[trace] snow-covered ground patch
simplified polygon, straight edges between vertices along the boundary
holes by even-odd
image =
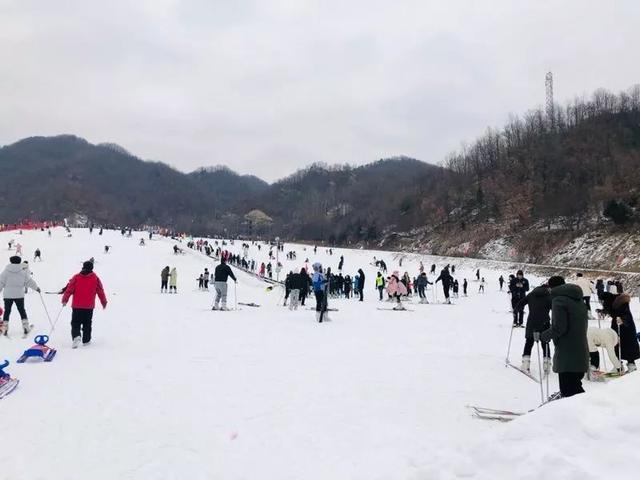
[[[45,261],[30,265],[36,280],[45,291],[59,290],[90,256],[96,258],[95,272],[102,278],[110,302],[106,310],[95,310],[93,345],[72,351],[69,328],[70,310],[65,309],[49,343],[59,350],[53,363],[16,365],[15,360],[33,341],[21,339],[16,311],[11,320],[11,339],[0,338],[0,361],[6,358],[13,362],[7,370],[21,381],[17,391],[0,401],[0,416],[3,447],[0,451],[0,480],[73,479],[302,479],[503,478],[582,478],[590,468],[600,476],[612,465],[620,472],[628,458],[622,456],[637,439],[637,423],[628,420],[630,410],[617,407],[638,385],[635,374],[605,385],[586,385],[586,396],[560,401],[506,425],[473,418],[465,405],[472,404],[515,410],[528,410],[539,405],[539,386],[504,363],[511,322],[508,295],[498,289],[497,277],[514,271],[509,264],[375,251],[319,248],[316,256],[311,246],[285,245],[285,251],[296,250],[297,260],[289,261],[280,253],[286,273],[318,260],[336,271],[341,254],[345,257],[343,272],[353,275],[361,267],[366,273],[365,301],[330,300],[332,322],[318,324],[307,308],[292,312],[282,307],[283,292],[280,287],[267,291],[262,281],[238,271],[237,301],[259,303],[261,307],[222,313],[211,311],[212,293],[198,291],[196,279],[205,267],[215,268],[215,261],[188,249],[186,255],[173,255],[171,239],[155,239],[139,247],[140,232],[127,239],[109,230],[101,236],[77,229],[69,239],[61,228],[49,239],[45,232],[0,233],[0,246],[15,237],[29,259],[39,247]],[[417,275],[419,264],[455,264],[457,280],[469,279],[469,296],[456,299],[453,306],[442,305],[442,290],[427,292],[432,305],[407,302],[408,312],[386,311],[390,304],[378,301],[374,286],[373,256],[385,260],[390,269]],[[38,334],[51,329],[38,294],[27,294],[27,310]],[[178,295],[160,294],[160,270],[166,265],[178,269]],[[515,330],[511,358],[517,363],[522,350],[524,330]],[[61,309],[58,295],[42,296],[54,320]],[[487,293],[479,295],[474,269],[479,268],[487,281]],[[250,257],[267,262],[268,248],[252,245]],[[618,463],[600,456],[621,454]],[[235,305],[234,287],[230,285],[230,305]],[[228,249],[240,254],[240,241]],[[551,376],[552,391],[557,388],[557,377]],[[532,287],[542,280],[529,275]],[[103,254],[104,245],[111,245],[110,254]],[[571,450],[562,458],[553,453]]]

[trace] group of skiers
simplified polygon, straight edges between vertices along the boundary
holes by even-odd
[[[616,372],[625,373],[621,360],[627,361],[627,372],[636,371],[635,361],[640,358],[640,351],[634,319],[629,307],[630,296],[622,291],[622,287],[619,283],[619,294],[598,289],[597,296],[601,304],[600,314],[611,319],[610,328],[589,327],[588,320],[592,318],[591,307],[592,283],[580,272],[570,284],[562,276],[552,276],[548,281],[529,292],[529,283],[520,269],[509,283],[513,315],[513,328],[522,327],[525,305],[528,309],[521,369],[530,373],[531,351],[535,342],[540,342],[543,355],[543,372],[548,375],[551,365],[549,342],[553,340],[555,347],[552,370],[558,374],[561,397],[567,397],[583,392],[582,379],[586,373],[589,380],[601,377],[599,347],[605,349]]]
[[[72,277],[67,284],[60,292],[62,296],[62,306],[66,306],[70,298],[73,297],[72,304],[71,331],[73,349],[77,348],[81,342],[87,346],[91,341],[93,311],[95,307],[95,296],[99,298],[104,308],[106,308],[107,300],[101,281],[93,271],[93,262],[85,261],[80,272]],[[41,290],[33,278],[29,269],[24,266],[21,257],[15,255],[10,258],[10,262],[0,275],[0,289],[3,293],[4,301],[4,311],[0,328],[0,334],[7,336],[9,329],[9,321],[14,303],[21,318],[23,332],[25,336],[30,332],[31,328],[25,306],[25,295],[30,288],[41,295]]]

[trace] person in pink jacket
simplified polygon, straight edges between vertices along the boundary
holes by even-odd
[[[397,304],[394,309],[404,310],[404,307],[401,302],[401,297],[407,295],[407,289],[403,283],[400,280],[398,271],[394,271],[388,281],[387,286],[387,292],[389,296],[397,299]]]

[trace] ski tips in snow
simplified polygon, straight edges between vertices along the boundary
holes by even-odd
[[[27,349],[17,361],[17,363],[23,363],[30,358],[37,358],[41,359],[45,362],[51,362],[58,351],[46,345],[49,340],[49,335],[39,335],[34,338],[35,344],[31,348]]]
[[[537,383],[541,383],[539,382],[541,381],[532,374],[513,364],[507,360],[506,364],[505,365],[514,369],[526,376],[532,380]]]

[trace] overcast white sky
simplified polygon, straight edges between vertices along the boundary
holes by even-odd
[[[554,72],[556,99],[561,102],[603,86],[615,92],[639,83],[640,1],[485,0],[481,1],[275,0],[108,0],[0,0],[0,144],[8,144],[27,136],[72,133],[94,142],[116,142],[141,158],[166,162],[184,171],[219,164],[273,181],[315,161],[358,164],[403,154],[436,164],[464,141],[470,142],[489,126],[500,127],[509,115],[544,103],[544,73]]]

